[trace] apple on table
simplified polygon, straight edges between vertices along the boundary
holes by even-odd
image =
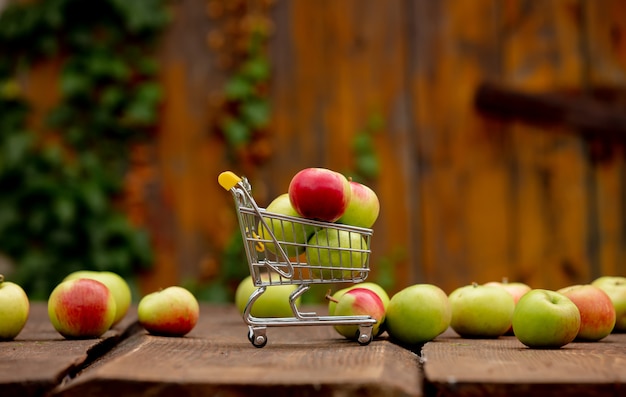
[[[293,317],[294,315],[290,302],[290,296],[296,289],[298,285],[292,284],[285,284],[281,285],[269,285],[261,296],[257,298],[252,307],[250,313],[254,317],[266,318],[285,317]],[[252,277],[249,275],[240,281],[235,292],[235,305],[240,313],[243,314],[250,298],[251,294],[258,288],[254,285]],[[270,281],[270,274],[263,273],[260,277],[266,283]],[[296,307],[300,304],[301,298],[296,299]],[[278,275],[271,275],[274,278],[278,278]]]
[[[4,276],[0,273],[0,341],[12,340],[20,333],[27,321],[29,314],[30,306],[28,297],[22,287],[12,282],[5,281]]]
[[[602,276],[592,281],[591,284],[600,288],[606,292],[610,298],[614,306],[616,313],[616,321],[613,332],[626,332],[626,277],[620,276]]]
[[[84,339],[101,337],[112,325],[116,315],[116,304],[113,294],[106,285],[97,280],[85,278],[79,278],[60,282],[53,290],[48,299],[48,314],[53,327],[63,336],[68,339]]]
[[[512,321],[514,334],[520,342],[530,348],[553,349],[559,348],[568,344],[576,339],[581,323],[581,317],[578,307],[566,296],[558,292],[544,289],[533,289],[524,295],[516,305]]]
[[[199,317],[199,305],[197,300],[193,294],[185,288],[178,286],[171,286],[161,290],[147,294],[140,301],[137,308],[138,312],[138,321],[150,334],[160,336],[182,337],[191,331],[197,324]]]
[[[525,293],[529,292],[532,288],[528,285],[524,283],[520,282],[510,282],[507,277],[503,277],[501,281],[493,281],[485,283],[484,285],[489,286],[494,286],[503,288],[511,294],[516,304]],[[505,334],[508,335],[513,335],[512,325]]]
[[[616,312],[610,297],[605,291],[598,287],[590,284],[582,284],[569,286],[558,290],[557,292],[561,293],[569,298],[579,309],[581,320],[581,324],[576,339],[587,341],[597,341],[609,335],[613,330],[616,320]]]
[[[377,321],[372,327],[371,336],[373,337],[380,334],[381,326],[385,319],[385,306],[379,295],[369,288],[357,288],[359,287],[348,290],[337,299],[335,308],[333,312],[333,316],[369,316]],[[335,325],[334,328],[338,333],[347,338],[353,340],[360,340],[359,325],[345,324]]]
[[[116,273],[109,271],[80,270],[71,273],[65,277],[64,281],[82,278],[87,278],[99,281],[109,288],[116,302],[116,314],[112,326],[116,325],[118,323],[124,318],[128,311],[131,304],[132,298],[131,290],[126,280]]]
[[[448,297],[442,289],[432,284],[413,284],[395,293],[391,298],[386,311],[385,324],[386,329],[391,338],[403,344],[412,345],[428,342],[444,332],[449,327],[451,318],[451,310]]]
[[[460,336],[470,338],[496,338],[505,334],[511,325],[515,303],[512,295],[503,288],[496,286],[489,286],[472,283],[472,284],[457,288],[449,296],[452,313],[451,326]]]

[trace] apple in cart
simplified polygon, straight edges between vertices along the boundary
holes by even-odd
[[[582,285],[574,285],[563,288],[556,291],[568,297],[578,307],[581,318],[581,324],[576,339],[587,341],[597,341],[609,335],[612,331],[614,327],[616,319],[616,313],[612,302],[608,294],[598,287],[588,284]]]
[[[491,286],[495,286],[500,287],[508,291],[513,297],[515,305],[523,295],[531,290],[530,286],[524,283],[518,282],[509,282],[508,278],[504,277],[501,281],[493,281],[485,283],[484,285]],[[512,326],[507,330],[506,334],[512,335]]]
[[[69,280],[81,278],[87,278],[99,281],[106,285],[112,293],[116,303],[116,314],[112,325],[119,323],[124,318],[128,311],[131,303],[132,297],[130,288],[126,280],[116,273],[108,271],[97,271],[84,270],[74,272],[66,276],[64,280]]]
[[[359,288],[364,289],[368,289],[375,293],[379,298],[382,301],[385,313],[389,304],[390,299],[388,293],[379,285],[373,282],[362,282],[336,291],[331,297],[327,295],[328,303],[328,312],[330,316],[335,315],[335,310],[337,303],[345,293],[351,290]],[[377,328],[377,332],[372,333],[374,337],[378,336],[385,331],[384,318]]]
[[[328,222],[335,222],[342,216],[348,207],[351,197],[351,191],[350,184],[347,178],[340,173],[324,168],[307,168],[298,172],[291,180],[288,189],[288,193],[291,203],[296,211],[303,217]]]
[[[386,313],[385,324],[387,332],[392,339],[406,345],[412,345],[424,343],[435,338],[446,330],[449,326],[451,318],[451,310],[448,297],[442,289],[432,284],[413,284],[397,292],[391,297]]]
[[[521,343],[531,348],[559,348],[568,344],[576,339],[581,323],[581,317],[578,307],[567,297],[559,292],[542,289],[533,289],[524,295],[519,301],[515,307],[512,321],[514,334]]]
[[[368,254],[365,250],[368,250],[367,243],[360,233],[332,228],[324,228],[317,231],[309,240],[307,244],[306,257],[308,263],[311,268],[311,273],[316,277],[327,280],[332,279],[347,280],[352,279],[355,274],[362,269],[367,260]]]
[[[616,322],[613,331],[616,332],[622,332],[626,331],[626,277],[618,276],[603,276],[594,280],[591,284],[600,288],[605,291],[610,298],[616,311]]]
[[[113,294],[106,285],[96,280],[84,278],[63,281],[56,286],[51,293],[48,300],[48,314],[53,327],[63,336],[68,339],[84,339],[101,337],[111,326],[116,316],[116,304]]]
[[[30,307],[28,297],[24,290],[17,284],[4,280],[4,276],[0,273],[0,341],[12,340],[20,333],[27,321],[29,314]]]
[[[310,237],[315,231],[315,227],[297,222],[291,222],[269,217],[263,217],[269,229],[264,226],[262,222],[259,222],[258,228],[261,238],[265,240],[272,240],[271,234],[279,241],[283,241],[286,243],[281,245],[288,257],[296,257],[304,252],[306,243]],[[274,199],[266,208],[267,211],[272,213],[300,218],[301,217],[291,204],[288,193],[284,193]],[[275,255],[279,252],[274,243],[266,242],[264,244],[265,248]]]
[[[252,307],[250,314],[255,317],[267,318],[282,317],[293,317],[294,315],[290,303],[290,296],[298,287],[294,284],[284,284],[280,285],[270,285],[266,287],[266,291],[257,299]],[[246,306],[251,295],[257,288],[253,282],[252,276],[246,276],[239,284],[235,292],[235,305],[240,313],[244,313]],[[261,278],[264,282],[268,282],[270,278],[268,274],[262,274]],[[278,275],[272,274],[270,279],[278,283],[280,279]],[[296,306],[299,306],[301,300],[299,297],[296,301]]]
[[[197,300],[193,294],[188,290],[179,286],[171,286],[164,289],[145,295],[140,301],[138,305],[138,321],[151,335],[179,337],[183,336],[190,332],[195,326],[199,318],[199,305]]]
[[[337,299],[334,316],[369,316],[378,321],[372,326],[372,336],[380,335],[380,327],[385,318],[385,306],[379,295],[370,289],[364,288],[354,288],[347,291]],[[343,324],[334,326],[335,330],[341,335],[352,340],[357,340],[359,336],[359,325],[347,325]]]
[[[366,185],[350,180],[351,198],[347,208],[343,215],[336,221],[339,223],[366,228],[371,228],[377,219],[379,214],[380,208],[379,200],[375,192]]]
[[[449,296],[452,314],[451,323],[451,328],[462,337],[471,338],[496,338],[505,334],[510,327],[515,306],[514,300],[511,294],[501,287],[480,285],[473,283],[454,290]]]

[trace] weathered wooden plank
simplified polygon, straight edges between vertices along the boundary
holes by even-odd
[[[125,340],[108,355],[56,390],[54,396],[109,396],[114,389],[116,395],[133,396],[151,396],[180,395],[191,396],[212,395],[237,396],[241,395],[280,396],[294,395],[363,396],[421,396],[421,385],[419,381],[419,359],[417,355],[385,340],[376,340],[365,346],[343,339],[330,327],[303,327],[267,328],[268,344],[262,349],[254,348],[247,339],[247,327],[233,306],[215,307],[202,306],[199,325],[189,334],[182,338],[153,337],[141,332]]]
[[[497,339],[465,339],[458,337],[453,331],[449,331],[432,342],[426,344],[422,350],[425,395],[450,396],[480,396],[484,395],[497,396],[563,396],[567,395],[586,396],[620,396],[625,392],[626,372],[626,334],[613,334],[598,342],[575,342],[558,349],[529,349],[512,336],[501,337]]]
[[[4,397],[24,397],[45,395],[57,385],[66,377],[73,376],[84,365],[104,354],[116,344],[136,320],[136,316],[130,314],[111,330],[107,331],[101,338],[82,340],[66,340],[54,329],[48,318],[46,303],[34,302],[31,306],[29,318],[23,330],[13,341],[5,342],[0,342],[0,394]]]

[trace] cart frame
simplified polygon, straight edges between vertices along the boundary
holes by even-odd
[[[361,345],[368,345],[373,338],[372,329],[377,320],[368,315],[342,316],[321,316],[314,312],[301,312],[297,306],[297,300],[314,284],[325,284],[350,282],[357,283],[365,280],[369,274],[370,240],[373,233],[372,229],[319,221],[274,213],[258,206],[251,194],[251,185],[245,177],[239,177],[228,170],[220,174],[218,181],[222,187],[232,193],[250,272],[256,290],[250,296],[243,312],[244,322],[249,326],[248,339],[256,347],[264,347],[267,342],[266,327],[338,325],[358,325],[358,330],[355,339]],[[251,314],[253,305],[266,291],[268,287],[278,285],[298,285],[290,295],[289,302],[293,317],[256,317]],[[298,241],[292,236],[311,231],[317,236],[325,236],[304,241]]]

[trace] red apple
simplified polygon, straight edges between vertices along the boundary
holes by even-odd
[[[337,222],[339,223],[366,228],[371,228],[377,219],[379,214],[380,208],[379,200],[375,192],[367,186],[357,182],[350,181],[351,197],[349,204],[345,212]]]
[[[114,297],[110,290],[102,283],[92,279],[81,278],[64,281],[57,285],[50,295],[48,301],[48,315],[53,326],[60,334],[69,339],[82,339],[99,337],[109,329],[116,317],[116,305]]]
[[[626,332],[626,277],[620,276],[602,276],[590,283],[604,290],[608,294],[612,301],[616,311],[616,323],[612,332]]]
[[[511,294],[516,305],[523,295],[531,290],[531,288],[529,285],[519,282],[509,282],[505,276],[501,282],[495,281],[485,283],[484,285],[489,286],[495,286],[503,288]],[[513,333],[512,325],[505,334],[512,335]]]
[[[612,332],[616,319],[616,311],[610,298],[601,288],[588,284],[583,285],[575,285],[560,289],[558,291],[572,300],[579,310],[581,318],[581,324],[576,339],[588,341],[597,341],[607,336]]]
[[[162,336],[183,336],[191,331],[197,323],[199,316],[199,305],[197,300],[193,294],[185,288],[177,286],[171,286],[162,290],[145,295],[140,301],[138,305],[138,321],[150,334]]]
[[[335,222],[342,216],[348,207],[351,197],[351,190],[349,182],[346,177],[339,173],[325,168],[307,168],[298,172],[292,179],[289,186],[288,191],[290,201],[294,209],[302,216],[306,218],[329,222]]]
[[[379,334],[379,328],[384,321],[385,317],[385,305],[381,298],[373,290],[366,288],[354,288],[347,291],[337,300],[334,312],[334,316],[349,316],[368,315],[378,321],[373,325],[372,334],[374,336]],[[359,325],[335,325],[334,327],[337,332],[348,339],[357,340],[359,337]]]

